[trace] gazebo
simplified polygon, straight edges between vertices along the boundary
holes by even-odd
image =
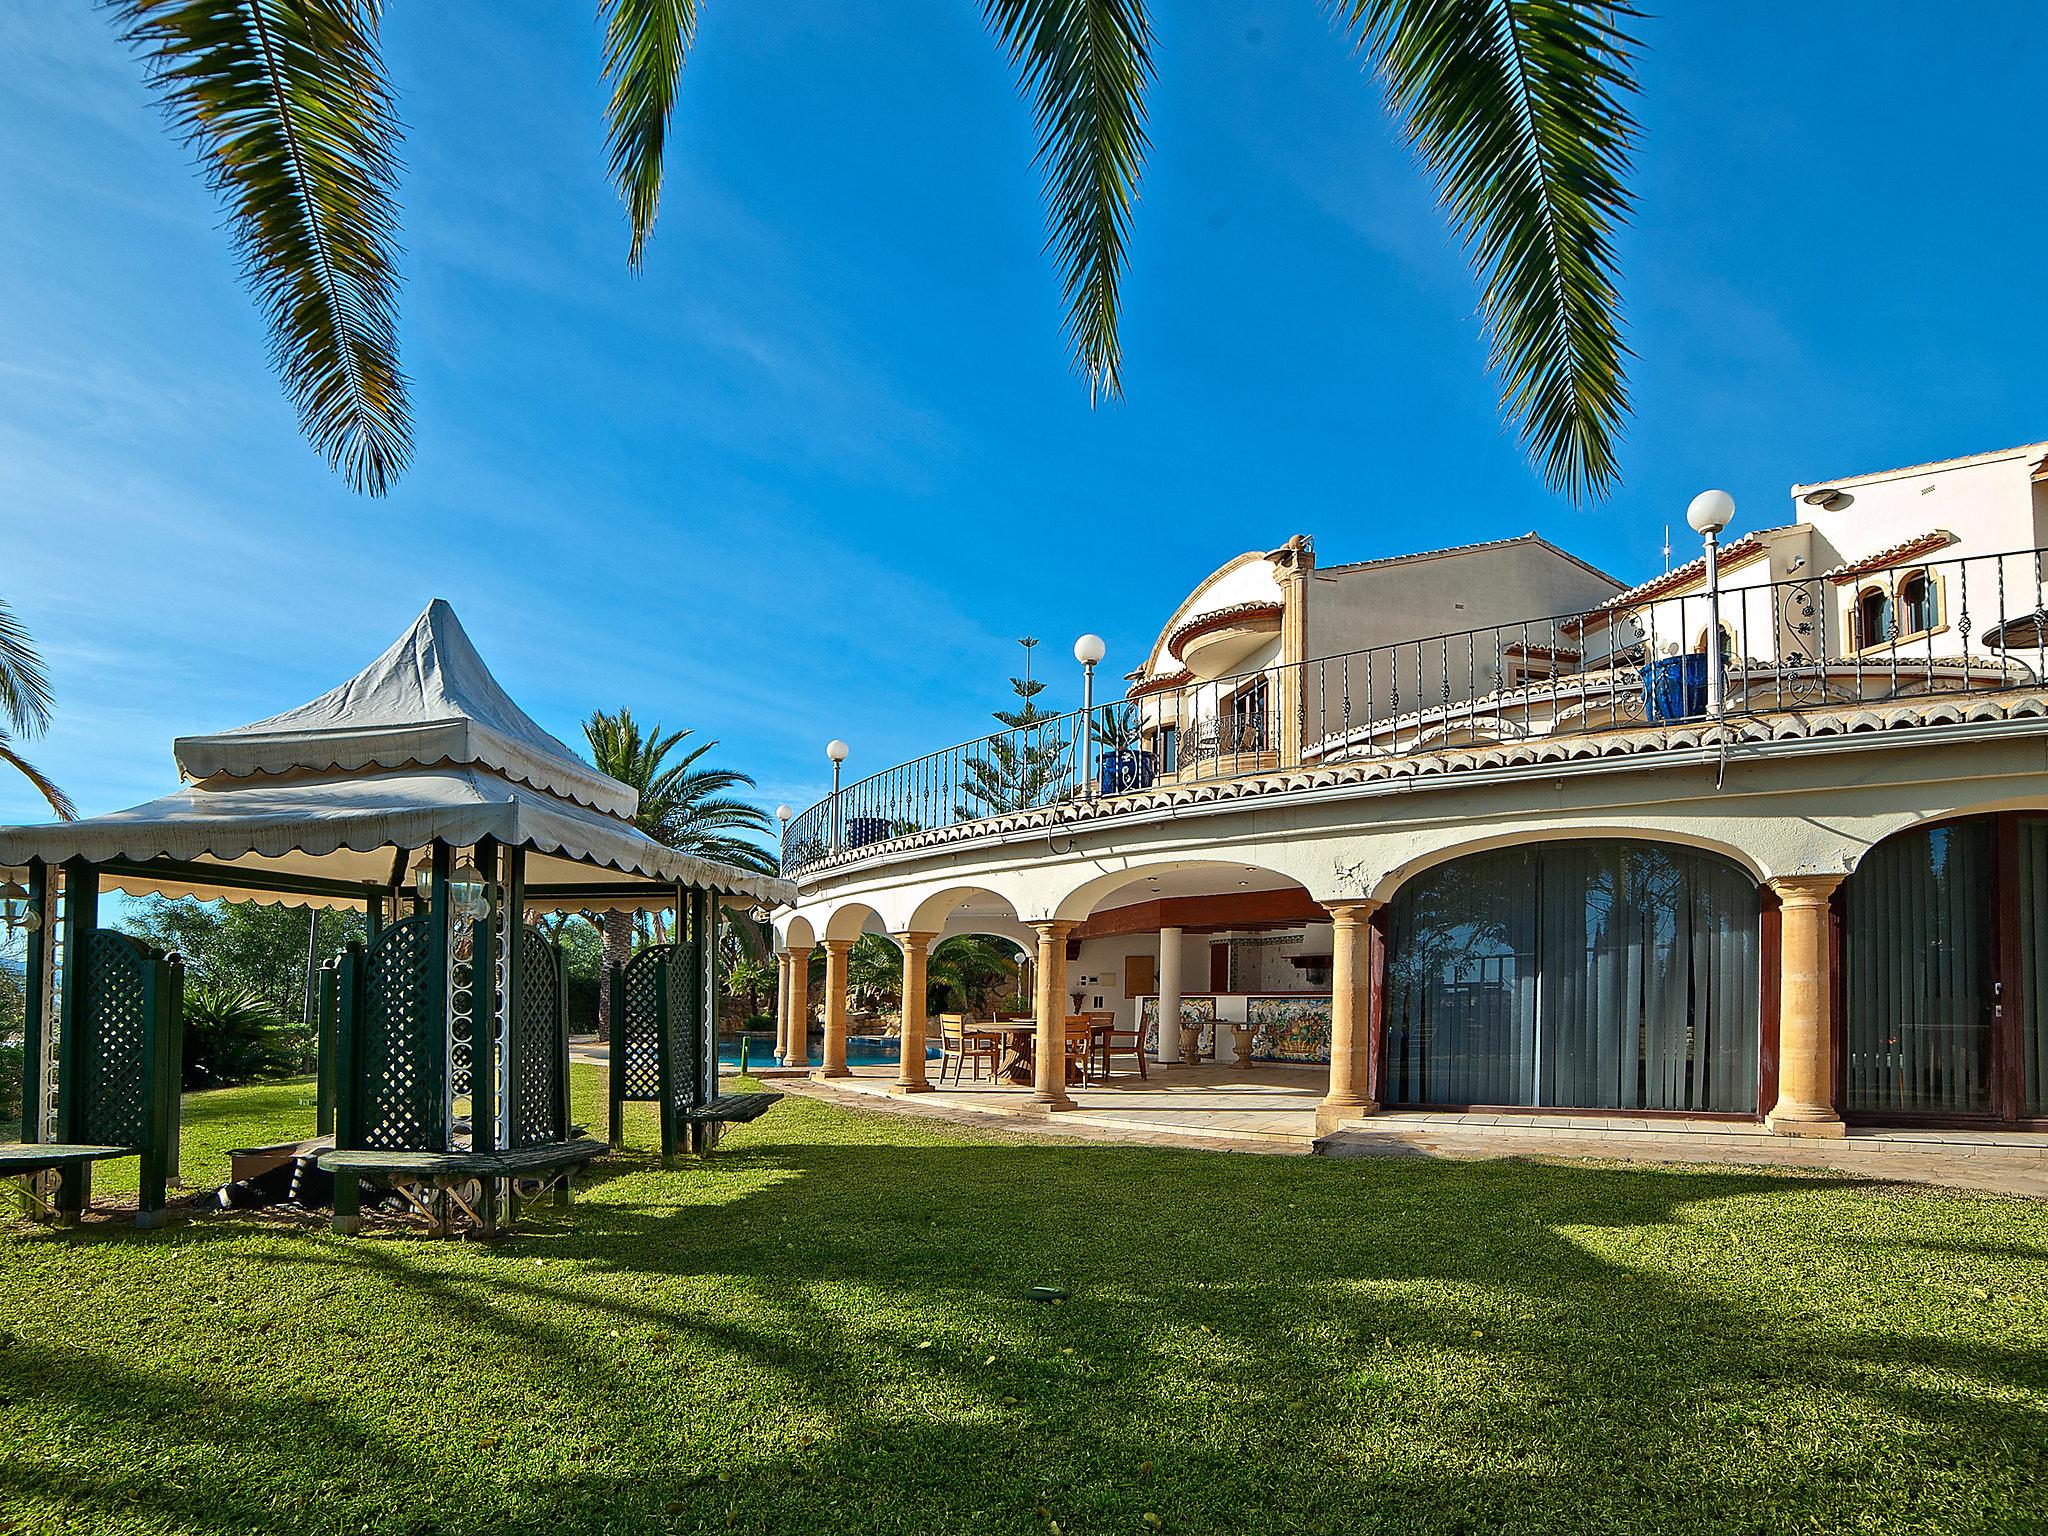
[[[318,1132],[333,1136],[318,1162],[335,1176],[335,1226],[353,1231],[364,1177],[402,1191],[445,1229],[451,1204],[481,1227],[495,1226],[503,1194],[552,1186],[565,1198],[571,1173],[605,1148],[569,1123],[567,1033],[559,952],[529,920],[541,911],[674,910],[673,938],[639,950],[612,986],[612,1140],[626,1099],[658,1102],[663,1155],[706,1144],[719,1121],[756,1115],[766,1103],[717,1091],[718,915],[727,903],[772,906],[792,899],[788,882],[675,852],[635,827],[636,791],[594,769],[534,722],[500,687],[446,602],[435,600],[386,652],[353,678],[307,704],[232,731],[176,740],[181,787],[141,806],[69,823],[0,828],[0,867],[24,889],[28,942],[22,1145],[0,1148],[0,1173],[58,1172],[57,1215],[83,1211],[93,1161],[135,1153],[143,1159],[142,1221],[156,1216],[175,1160],[181,989],[175,961],[98,922],[103,890],[361,910],[367,935],[321,967]]]

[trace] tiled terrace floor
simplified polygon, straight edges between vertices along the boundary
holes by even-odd
[[[1026,1113],[1027,1088],[969,1082],[914,1096],[890,1095],[894,1068],[860,1067],[850,1077],[825,1083],[796,1074],[771,1073],[777,1087],[916,1115],[1086,1138],[1280,1153],[1473,1159],[1522,1156],[1774,1166],[1832,1170],[1859,1177],[2048,1198],[2048,1134],[1945,1130],[1855,1130],[1845,1139],[1826,1141],[1775,1136],[1752,1122],[1654,1120],[1628,1116],[1538,1115],[1395,1111],[1355,1121],[1317,1142],[1313,1109],[1327,1082],[1327,1069],[1260,1064],[1247,1068],[1206,1065],[1155,1070],[1149,1081],[1120,1076],[1108,1084],[1073,1088],[1078,1109],[1047,1118]]]

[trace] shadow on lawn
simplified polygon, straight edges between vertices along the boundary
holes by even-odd
[[[2048,1380],[2039,1351],[1885,1329],[1801,1239],[1797,1223],[1846,1181],[1731,1172],[1492,1163],[1324,1163],[1084,1144],[779,1140],[772,1119],[707,1163],[664,1176],[648,1158],[610,1170],[571,1219],[488,1248],[282,1237],[238,1258],[274,1284],[349,1298],[324,1324],[358,1330],[366,1350],[422,1350],[459,1365],[438,1388],[470,1408],[467,1436],[445,1444],[347,1390],[267,1394],[215,1379],[187,1386],[145,1363],[116,1367],[22,1341],[0,1358],[14,1400],[122,1447],[121,1465],[178,1461],[178,1481],[73,1467],[60,1491],[88,1509],[227,1527],[295,1523],[276,1495],[307,1517],[452,1533],[657,1527],[756,1530],[1142,1529],[1140,1514],[1157,1510],[1170,1530],[1742,1529],[1853,1522],[1877,1501],[1903,1521],[1914,1498],[1940,1498],[1948,1529],[1993,1525],[1999,1480],[2039,1477]],[[505,1464],[478,1443],[545,1403],[548,1451]],[[19,1453],[0,1465],[0,1498],[50,1492]],[[1850,1248],[1875,1271],[1909,1280],[1916,1253]],[[227,1222],[185,1229],[177,1241],[206,1247],[248,1237]],[[1066,1305],[1033,1306],[1021,1294],[1039,1282],[1069,1289]],[[1888,1457],[1874,1485],[1864,1458]]]

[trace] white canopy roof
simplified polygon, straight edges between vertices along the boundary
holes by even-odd
[[[305,705],[227,732],[178,738],[173,747],[180,773],[188,779],[436,764],[482,764],[512,779],[626,819],[637,811],[637,792],[591,766],[527,716],[497,683],[446,600],[434,599],[396,643],[354,677]]]
[[[178,740],[179,765],[198,781],[136,807],[70,823],[0,828],[0,867],[80,859],[107,866],[105,883],[128,892],[340,905],[406,882],[408,854],[437,841],[465,848],[486,837],[529,851],[526,876],[535,904],[580,908],[661,904],[662,888],[688,884],[773,905],[794,900],[792,883],[676,852],[642,833],[631,821],[636,792],[581,761],[519,710],[491,676],[447,604],[436,600],[398,644],[350,682],[307,705],[234,732]]]

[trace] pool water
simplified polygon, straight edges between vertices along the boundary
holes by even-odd
[[[853,1037],[847,1043],[847,1060],[849,1065],[874,1065],[893,1064],[899,1060],[899,1047],[894,1040]],[[774,1043],[770,1035],[751,1035],[747,1037],[749,1062],[753,1065],[772,1064]],[[739,1041],[730,1037],[721,1039],[719,1057],[722,1066],[737,1068],[739,1064]],[[822,1060],[822,1038],[814,1034],[808,1058],[814,1065]],[[941,1054],[936,1046],[927,1048],[927,1060],[937,1060]]]

